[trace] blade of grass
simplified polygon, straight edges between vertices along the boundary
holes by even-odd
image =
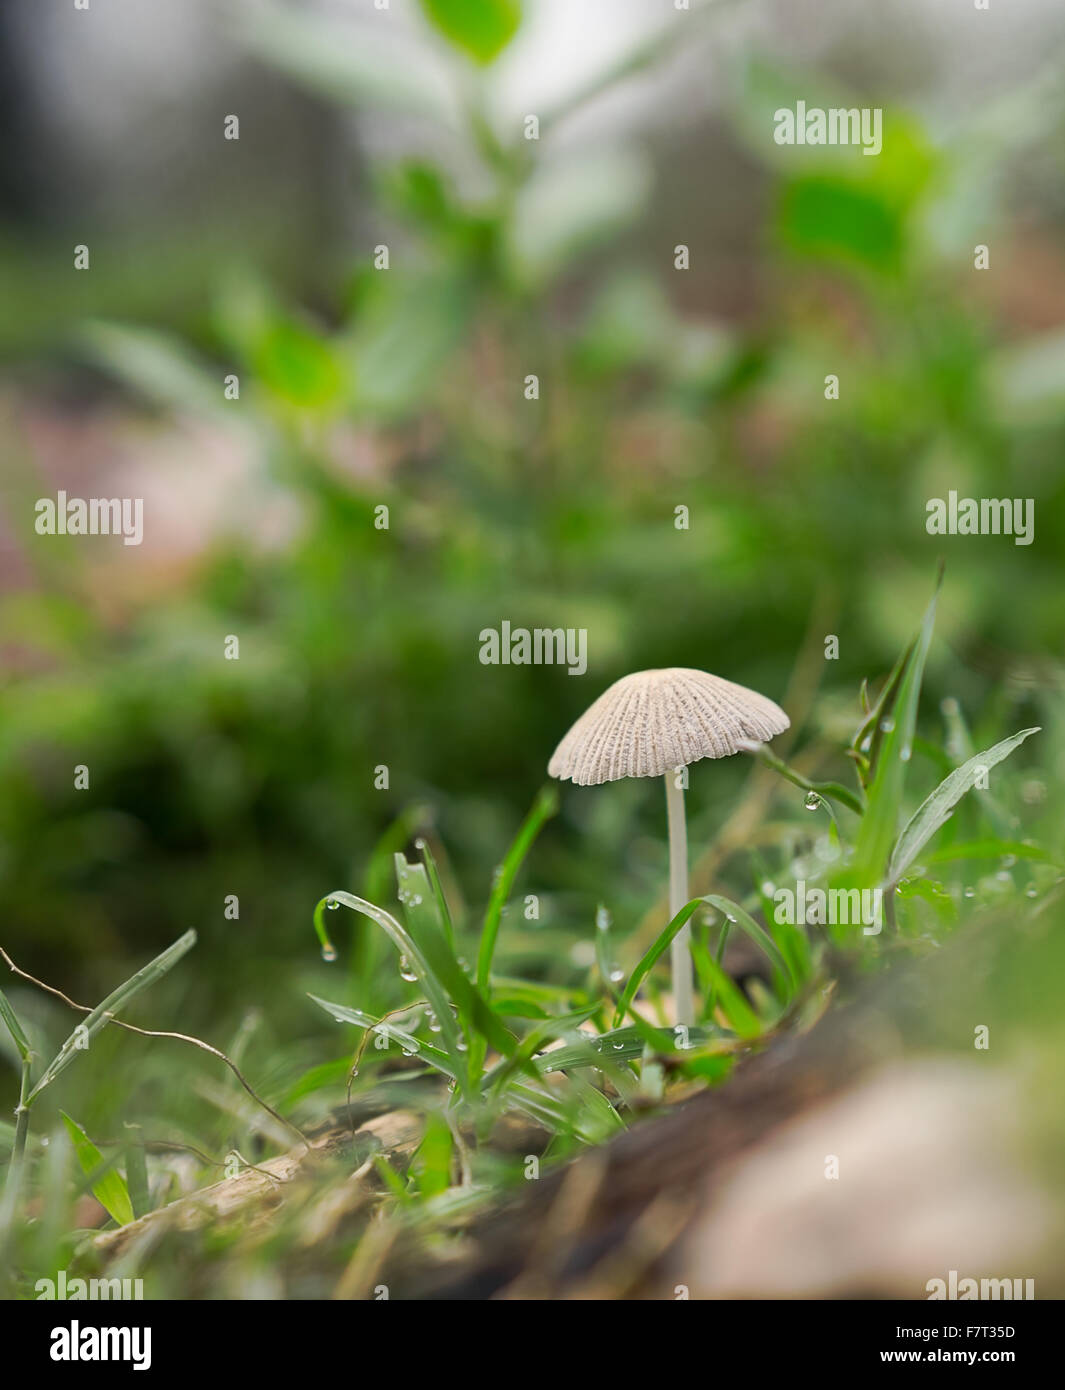
[[[517,874],[526,856],[545,822],[558,811],[558,791],[552,784],[541,789],[507,854],[494,880],[482,930],[477,966],[477,986],[490,997],[490,975],[502,913]]]
[[[769,934],[738,904],[719,895],[707,895],[692,900],[682,908],[655,940],[632,972],[615,1009],[613,1023],[616,1028],[629,1009],[641,984],[668,948],[672,940],[701,904],[709,904],[742,929],[766,955],[773,966],[781,972],[785,982],[793,978],[782,953]],[[707,953],[700,957],[700,966],[717,986],[722,975],[729,979],[721,968]]]
[[[449,906],[441,882],[436,862],[426,838],[420,838],[415,842],[415,846],[421,854],[431,887],[439,916],[449,946],[454,953],[456,947],[454,926]]]
[[[502,1024],[497,1014],[463,970],[453,946],[449,944],[431,889],[426,869],[421,865],[408,863],[401,853],[395,856],[397,879],[410,933],[456,1007],[471,1055],[476,1052],[479,1041],[483,1040],[505,1056],[512,1056],[518,1048],[518,1040]],[[480,1072],[475,1059],[470,1062],[471,1080]]]
[[[420,1058],[453,1080],[458,1080],[458,1067],[446,1051],[420,1039],[394,1024],[379,1020],[357,1009],[324,1000],[312,994],[308,994],[309,998],[339,1022],[352,1024],[394,1041],[404,1050]]]
[[[911,646],[899,680],[897,697],[891,707],[892,715],[878,720],[875,732],[883,737],[872,759],[873,771],[866,810],[859,827],[853,863],[845,878],[860,887],[878,885],[882,882],[890,854],[896,838],[907,765],[911,756],[925,662],[933,631],[939,584],[925,613],[919,633]]]
[[[755,945],[759,947],[773,966],[781,973],[785,982],[789,981],[793,984],[797,982],[783,953],[768,931],[754,920],[742,906],[734,901],[720,895],[710,894],[702,900],[714,907],[741,929]]]
[[[320,900],[314,911],[314,926],[325,951],[334,952],[325,930],[323,916],[328,904],[337,903],[370,918],[386,933],[401,956],[405,958],[420,982],[426,998],[436,1017],[454,1076],[465,1094],[470,1096],[470,1074],[468,1053],[461,1046],[461,1033],[452,1010],[447,991],[423,950],[406,929],[392,915],[376,905],[345,891],[337,890]]]
[[[898,837],[888,871],[888,886],[896,883],[924,846],[949,817],[955,805],[975,784],[981,769],[989,769],[1003,761],[1031,735],[1040,731],[1036,726],[1018,733],[975,755],[954,771],[927,797],[911,818]]]
[[[28,1106],[72,1062],[78,1053],[85,1050],[86,1043],[111,1021],[112,1017],[143,990],[166,974],[196,943],[196,931],[190,930],[127,980],[91,1011],[68,1039],[25,1099]]]
[[[134,1220],[134,1212],[127,1185],[121,1174],[112,1168],[92,1183],[91,1191],[108,1213],[120,1226],[128,1224]],[[82,1126],[61,1109],[60,1114],[71,1140],[79,1163],[85,1176],[92,1176],[105,1162],[104,1157],[90,1139]]]

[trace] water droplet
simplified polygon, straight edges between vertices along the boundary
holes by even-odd
[[[330,944],[321,946],[321,956],[324,961],[329,962],[334,962],[337,958],[337,949]]]
[[[414,842],[416,850],[424,850],[426,847],[426,842],[424,838],[418,837]]]
[[[966,887],[964,890],[964,897],[970,899],[975,896],[975,889],[971,887]]]
[[[771,882],[767,880],[761,884],[760,890],[763,896],[772,897],[775,891],[775,885]]]
[[[358,1078],[359,1074],[359,1069],[356,1067],[352,1067],[349,1073],[349,1077],[353,1080]]]
[[[327,910],[332,911],[338,910],[340,906],[340,902],[333,898],[328,898],[325,905]]]
[[[1006,883],[1011,882],[1011,876],[1007,870],[1003,869],[997,872],[995,876],[997,881]]]
[[[1009,854],[1002,858],[1001,862],[1003,869],[1008,869],[1013,867],[1017,863],[1017,859],[1015,855]]]
[[[1031,886],[1026,889],[1025,896],[1029,898],[1033,898],[1037,896],[1038,891],[1035,886]]]
[[[912,745],[906,744],[900,751],[899,757],[901,762],[907,762],[911,760],[912,754]]]
[[[889,717],[885,717],[880,722],[879,728],[885,733],[889,733],[893,731],[895,727],[895,722],[893,718]]]
[[[456,1044],[458,1052],[464,1052],[468,1051],[468,1046],[465,1040],[460,1038]]]
[[[601,931],[605,931],[609,929],[612,923],[612,919],[611,914],[606,907],[600,906],[597,911],[596,916],[596,927]]]
[[[612,1044],[613,1050],[623,1050],[625,1045],[624,1042],[616,1041]]]
[[[821,798],[815,791],[811,790],[806,793],[803,804],[805,809],[809,811],[815,811],[821,806]]]
[[[725,915],[728,922],[732,924],[735,924],[737,920],[736,916],[730,913],[726,913]]]
[[[417,972],[412,969],[410,963],[405,955],[400,957],[399,968],[399,972],[402,979],[408,982],[413,982],[417,980]]]
[[[624,971],[619,967],[614,966],[609,972],[609,980],[613,983],[620,983],[624,978]]]

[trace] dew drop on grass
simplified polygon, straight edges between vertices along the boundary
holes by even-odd
[[[324,961],[329,962],[334,962],[337,958],[337,951],[335,947],[331,945],[323,945],[321,949],[321,956]]]
[[[1034,886],[1030,886],[1026,891],[1025,895],[1029,898],[1033,898],[1037,896],[1037,890]]]
[[[332,911],[339,910],[340,904],[336,899],[328,898],[325,905],[327,910]]]
[[[613,922],[609,911],[606,907],[600,906],[597,911],[596,916],[596,926],[599,931],[608,931]]]
[[[404,955],[400,957],[399,968],[399,972],[402,979],[408,982],[413,982],[417,980],[417,973],[412,968],[406,956]]]
[[[1016,855],[1008,854],[1001,859],[1002,868],[1007,869],[1012,868],[1017,862]]]
[[[889,733],[895,729],[895,723],[894,719],[890,717],[886,717],[880,721],[880,728],[882,732]]]
[[[900,751],[899,757],[901,762],[907,762],[911,760],[912,754],[912,745],[906,744]]]
[[[968,899],[975,897],[975,889],[971,887],[966,887],[964,890],[964,897]]]
[[[815,811],[821,806],[821,798],[816,792],[811,790],[806,793],[803,803],[804,808],[808,811]]]
[[[775,885],[771,882],[767,880],[762,883],[760,890],[763,896],[771,898],[775,891]]]
[[[613,983],[620,983],[624,978],[624,972],[620,967],[614,966],[609,970],[609,980]]]

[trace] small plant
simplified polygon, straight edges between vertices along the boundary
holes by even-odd
[[[670,919],[626,976],[607,966],[607,919],[600,918],[597,987],[552,987],[494,976],[493,964],[505,905],[516,876],[546,819],[557,809],[557,796],[549,787],[540,793],[496,877],[483,920],[475,974],[466,965],[433,857],[425,840],[417,840],[421,863],[394,855],[402,917],[338,889],[319,901],[313,917],[325,959],[337,958],[325,925],[327,915],[343,906],[370,918],[392,941],[401,978],[420,987],[421,998],[380,1019],[352,1006],[311,997],[333,1017],[364,1030],[348,1087],[370,1049],[393,1046],[448,1079],[448,1110],[483,1135],[508,1108],[522,1112],[557,1136],[592,1144],[619,1128],[635,1105],[660,1094],[664,1075],[721,1081],[735,1056],[821,1006],[839,949],[878,949],[859,919],[791,922],[774,908],[771,882],[763,881],[743,902],[713,893],[671,903]],[[906,935],[895,904],[923,899],[942,905],[943,886],[912,869],[915,861],[983,771],[1000,762],[1037,730],[1028,728],[953,767],[898,832],[908,767],[912,758],[923,669],[932,633],[936,599],[872,706],[863,696],[863,717],[847,751],[856,773],[856,787],[811,781],[770,753],[759,739],[786,726],[786,717],[767,700],[776,720],[733,743],[805,791],[804,809],[830,816],[827,849],[807,866],[810,884],[820,892],[886,894],[894,933]],[[656,966],[698,912],[711,910],[718,922],[714,948],[701,932],[690,939],[702,996],[689,1023],[671,1027],[647,1014],[643,991],[652,986]],[[769,985],[742,990],[724,967],[724,953],[733,927],[745,934],[763,956]],[[577,780],[597,780],[569,757],[565,740],[550,767]],[[673,749],[667,760],[684,762],[684,750]],[[426,1014],[431,1038],[418,1035]]]

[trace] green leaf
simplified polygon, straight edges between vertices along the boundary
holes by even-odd
[[[12,1037],[21,1060],[25,1063],[31,1055],[32,1051],[29,1042],[13,1009],[5,994],[0,989],[0,1016]]]
[[[454,1139],[446,1120],[438,1112],[429,1112],[424,1136],[411,1161],[411,1171],[422,1196],[428,1198],[446,1191],[451,1187],[450,1168]]]
[[[27,1097],[28,1104],[67,1067],[101,1029],[127,1004],[141,991],[165,975],[196,943],[196,931],[189,930],[173,944],[131,977],[91,1011],[66,1041],[58,1054],[49,1065]]]
[[[477,984],[482,989],[487,989],[502,912],[519,869],[543,825],[559,809],[557,788],[549,784],[541,789],[506,856],[494,882],[483,926],[477,964]]]
[[[80,339],[89,355],[125,385],[130,386],[154,402],[172,409],[212,415],[228,413],[230,421],[234,416],[224,397],[221,374],[196,357],[181,340],[156,330],[96,320],[85,324],[80,331]]]
[[[331,345],[296,321],[277,317],[266,328],[251,350],[251,365],[262,385],[279,401],[310,411],[325,411],[337,403],[348,387],[345,369]]]
[[[134,1212],[126,1182],[118,1172],[111,1169],[95,1182],[91,1189],[95,1197],[120,1226],[134,1221]],[[65,1112],[60,1111],[82,1170],[89,1177],[105,1163],[103,1156],[89,1138],[84,1129]]]
[[[126,1150],[126,1174],[131,1204],[135,1219],[143,1216],[151,1210],[151,1204],[145,1150],[141,1143],[131,1141]]]
[[[517,1048],[517,1039],[504,1028],[497,1015],[463,970],[440,917],[440,908],[424,866],[408,863],[403,854],[397,853],[394,857],[400,900],[404,902],[409,932],[457,1008],[461,1025],[471,1048],[478,1033],[490,1045],[506,1056],[512,1056]]]
[[[709,955],[703,963],[716,987],[719,1006],[736,1034],[741,1038],[750,1039],[758,1037],[762,1031],[762,1024],[741,990],[722,967]]]
[[[702,900],[697,898],[688,902],[667,925],[641,959],[630,976],[616,1006],[613,1021],[615,1028],[619,1025],[643,981],[668,948],[673,939],[694,913]]]
[[[717,895],[707,895],[703,900],[717,909],[728,919],[732,920],[766,956],[769,961],[781,974],[785,981],[792,980],[792,973],[780,948],[766,929],[758,923],[737,903],[727,898]]]
[[[946,821],[957,803],[975,784],[980,769],[989,769],[1005,759],[1030,736],[1040,730],[1037,726],[1022,731],[975,755],[954,771],[934,790],[913,815],[898,838],[888,872],[889,885],[897,882],[925,844]]]
[[[632,973],[618,1002],[613,1021],[615,1028],[621,1023],[643,981],[668,948],[672,940],[702,903],[709,904],[735,922],[765,953],[770,961],[782,974],[785,980],[791,980],[791,973],[779,948],[766,931],[739,905],[719,895],[710,895],[691,900],[673,918],[644,955]],[[743,1036],[757,1036],[761,1031],[761,1025],[740,991],[720,966],[707,956],[700,963],[722,996],[722,1005],[736,1032]]]
[[[312,994],[308,994],[309,998],[339,1022],[353,1024],[394,1041],[405,1051],[423,1060],[450,1078],[459,1080],[459,1068],[444,1050],[421,1040],[389,1021],[380,1020],[358,1009],[324,1000]]]
[[[783,192],[778,213],[778,230],[789,250],[805,256],[858,264],[881,270],[893,270],[901,263],[905,241],[904,227],[898,211],[887,204],[875,190],[850,180],[815,174],[794,178]]]
[[[460,1030],[452,1010],[448,992],[424,949],[424,943],[415,942],[410,933],[389,913],[372,903],[339,889],[317,903],[314,914],[314,925],[324,949],[330,949],[324,926],[324,914],[327,903],[338,903],[368,917],[384,930],[418,979],[440,1026],[442,1040],[452,1067],[452,1072],[465,1092],[469,1093],[469,1055],[462,1050]],[[424,1045],[419,1044],[419,1051],[425,1052]]]
[[[931,642],[939,585],[926,611],[920,631],[908,649],[899,677],[896,697],[887,705],[874,733],[874,771],[868,794],[867,808],[860,824],[852,867],[844,877],[860,886],[873,886],[882,883],[890,853],[895,842],[904,788],[906,768],[912,754],[917,712],[926,657]]]
[[[521,21],[521,7],[517,0],[421,0],[422,8],[433,25],[451,42],[482,64],[490,63],[511,40]]]

